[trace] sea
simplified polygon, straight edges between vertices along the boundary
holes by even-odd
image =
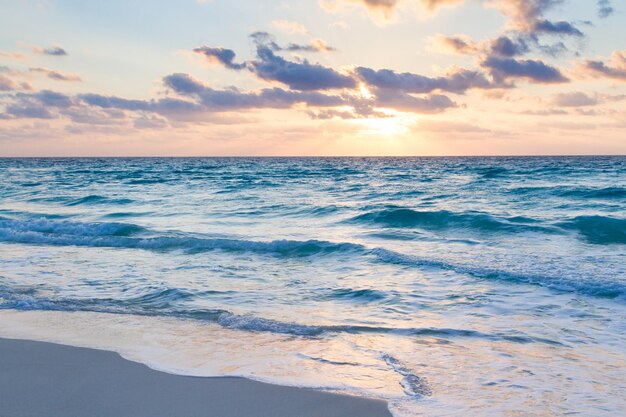
[[[626,157],[403,157],[357,158],[0,158],[0,337],[21,338],[118,351],[123,357],[169,373],[202,376],[239,376],[267,382],[384,399],[395,416],[622,416],[626,407]]]

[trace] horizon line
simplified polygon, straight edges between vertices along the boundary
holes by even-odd
[[[203,158],[299,158],[503,158],[507,157],[511,158],[550,157],[626,157],[626,153],[622,154],[526,154],[469,155],[194,155],[185,155],[181,156],[173,155],[119,155],[115,156],[111,155],[82,155],[40,156],[33,155],[17,156],[4,156],[0,155],[0,159],[36,159],[34,158],[63,159],[81,158],[88,159],[105,158],[110,159],[151,158],[149,159],[165,158],[180,159]]]

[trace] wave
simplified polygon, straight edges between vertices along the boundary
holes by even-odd
[[[535,225],[538,221],[534,219],[519,216],[507,218],[497,218],[488,214],[479,212],[469,212],[457,213],[446,210],[432,211],[419,211],[407,208],[400,208],[394,207],[365,213],[352,218],[350,222],[380,225],[387,227],[404,228],[418,228],[435,230],[452,229],[469,229],[481,232],[492,232],[509,231],[513,232],[534,231],[542,231],[546,232],[553,231],[549,228]]]
[[[117,199],[109,198],[104,196],[96,195],[88,195],[65,203],[66,206],[90,205],[101,204],[111,204],[120,205],[131,204],[134,200],[124,198],[122,199]]]
[[[626,244],[626,219],[602,216],[578,216],[571,220],[559,223],[562,228],[574,230],[580,233],[589,243],[598,244]]]
[[[363,245],[351,243],[338,243],[316,240],[299,241],[291,240],[277,240],[268,242],[237,239],[170,235],[142,236],[149,232],[140,226],[122,223],[85,223],[65,221],[53,222],[47,219],[28,220],[22,221],[0,218],[0,241],[15,243],[63,246],[76,246],[139,249],[161,251],[181,250],[191,253],[218,250],[239,252],[243,251],[296,256],[307,256],[340,252],[363,251]]]
[[[503,167],[488,167],[479,169],[475,172],[485,179],[491,179],[503,177],[510,175],[510,171]]]
[[[139,296],[116,300],[111,298],[67,299],[40,298],[36,296],[37,290],[30,288],[10,288],[6,286],[0,286],[0,309],[12,309],[24,311],[81,311],[116,314],[128,314],[144,316],[184,318],[215,323],[225,328],[235,330],[314,338],[326,335],[343,333],[356,334],[391,334],[405,336],[437,337],[453,339],[464,338],[473,338],[508,342],[522,344],[537,343],[553,345],[563,345],[560,342],[545,338],[532,336],[518,331],[487,333],[471,329],[463,329],[428,327],[396,328],[382,326],[354,325],[313,325],[288,322],[260,317],[248,314],[237,314],[223,309],[185,309],[177,306],[179,302],[197,297],[208,292],[197,293],[179,289],[155,289]]]
[[[563,190],[557,193],[561,196],[578,198],[585,199],[619,199],[626,198],[626,188],[620,187],[607,187],[605,188],[574,188]]]
[[[554,290],[578,293],[593,296],[612,299],[626,297],[626,283],[622,281],[617,281],[598,279],[587,279],[579,277],[541,275],[530,272],[526,273],[520,273],[493,268],[452,263],[431,258],[423,258],[413,255],[407,255],[381,248],[375,248],[371,251],[376,254],[382,262],[413,267],[426,267],[452,271],[477,278],[543,286]]]
[[[588,279],[584,277],[564,275],[557,271],[552,275],[542,275],[527,271],[521,272],[503,270],[487,266],[458,263],[432,258],[425,258],[412,254],[405,254],[379,247],[369,248],[358,243],[311,240],[302,241],[293,240],[256,241],[240,239],[156,233],[137,225],[124,223],[85,223],[69,221],[54,221],[44,218],[28,220],[16,220],[0,217],[0,242],[45,245],[135,249],[158,251],[181,251],[192,254],[218,250],[229,252],[249,252],[282,257],[306,257],[336,254],[366,257],[375,262],[413,267],[424,267],[448,270],[482,279],[492,279],[543,286],[553,289],[609,298],[625,297],[626,293],[626,282],[604,279]],[[626,243],[626,220],[597,216],[581,216],[560,224],[563,229],[573,230],[583,235],[592,244]],[[371,290],[340,290],[333,293],[331,297],[359,300],[385,298],[386,294]],[[518,219],[520,226],[524,219]]]
[[[371,289],[363,289],[341,288],[330,290],[330,292],[324,296],[329,299],[339,299],[361,301],[367,302],[376,301],[382,300],[388,298],[388,294],[382,291]]]
[[[432,395],[432,389],[425,378],[421,377],[414,373],[400,362],[398,359],[388,354],[383,354],[382,359],[397,373],[402,376],[401,385],[407,395],[414,397],[428,396]]]
[[[127,237],[145,231],[143,227],[131,224],[111,222],[103,223],[88,223],[68,221],[54,221],[46,217],[21,221],[8,218],[0,217],[0,239],[4,241],[20,243],[46,243],[47,239],[53,242],[58,239],[66,240],[71,243],[71,237],[75,238],[77,242],[88,240],[94,237]]]
[[[516,187],[507,191],[515,195],[527,195],[548,197],[549,196],[564,197],[583,200],[613,200],[626,198],[626,188],[616,186],[600,188],[577,187],[565,186],[538,186],[534,187]]]

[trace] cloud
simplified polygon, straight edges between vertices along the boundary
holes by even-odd
[[[570,114],[566,111],[561,109],[545,109],[541,110],[528,110],[520,112],[519,114],[527,115],[540,116],[549,116],[562,115],[566,115]]]
[[[26,58],[26,56],[20,53],[14,52],[12,52],[0,51],[0,57],[5,58],[15,59],[18,60],[22,60]]]
[[[429,114],[439,113],[443,111],[458,106],[450,98],[444,95],[435,94],[424,97],[416,97],[402,92],[385,90],[379,90],[376,94],[376,105],[380,107],[385,107],[400,111]]]
[[[614,14],[615,10],[612,6],[610,0],[599,0],[597,1],[598,11],[598,16],[601,18],[606,18]]]
[[[33,52],[40,54],[48,55],[53,56],[64,56],[68,55],[67,51],[64,49],[58,46],[55,46],[46,48],[38,47],[33,47],[31,48]]]
[[[167,120],[157,116],[149,116],[143,115],[133,120],[133,127],[137,129],[161,129],[169,126]]]
[[[25,82],[16,82],[10,78],[0,72],[0,91],[4,91],[27,90],[32,90],[32,86]]]
[[[178,73],[166,76],[163,80],[165,86],[184,98],[165,97],[155,100],[136,100],[90,93],[71,96],[47,90],[34,93],[19,93],[14,96],[14,100],[6,106],[3,118],[57,118],[64,117],[79,123],[102,124],[110,124],[112,120],[125,118],[121,111],[132,112],[145,119],[148,114],[159,114],[173,120],[199,120],[207,114],[251,109],[273,108],[278,109],[286,109],[298,105],[317,107],[329,107],[350,106],[351,102],[343,97],[314,92],[289,91],[278,88],[268,88],[255,92],[243,92],[235,88],[213,89],[187,74]]]
[[[306,92],[288,91],[278,88],[269,88],[263,89],[258,92],[249,93],[243,92],[233,87],[222,90],[212,89],[189,75],[181,72],[163,77],[164,84],[180,95],[197,97],[205,108],[214,111],[224,111],[253,108],[288,108],[299,103],[318,107],[339,106],[349,104],[340,97],[314,92]]]
[[[604,77],[621,81],[626,81],[626,50],[612,52],[610,65],[600,60],[584,60],[579,67],[587,74],[594,77]]]
[[[448,120],[444,121],[430,120],[422,120],[414,126],[415,130],[422,132],[443,133],[473,133],[475,134],[490,133],[493,131],[470,123],[453,121]]]
[[[462,2],[465,0],[421,0],[421,2],[428,10],[432,11],[442,6],[449,6],[457,4]]]
[[[16,118],[50,119],[58,117],[58,113],[59,109],[63,110],[72,106],[72,99],[64,94],[46,90],[33,93],[16,93],[14,96],[14,101],[5,106],[4,112],[1,117],[5,119]]]
[[[39,73],[43,74],[49,78],[57,81],[78,82],[82,81],[81,77],[75,74],[65,74],[57,71],[39,67],[35,68],[30,68],[29,70],[30,72]]]
[[[519,39],[513,40],[506,36],[501,36],[491,41],[490,49],[492,54],[494,54],[505,57],[511,57],[526,54],[529,50],[528,44],[523,39]]]
[[[571,92],[567,93],[562,93],[555,96],[553,100],[553,104],[560,107],[575,107],[592,106],[596,105],[600,102],[597,97],[588,95],[588,94],[581,92]]]
[[[235,58],[236,54],[233,50],[219,47],[215,47],[201,46],[203,47],[194,48],[193,51],[200,54],[204,55],[210,62],[219,63],[227,68],[235,70],[240,70],[246,68],[246,64],[244,63],[237,64],[233,62]]]
[[[12,118],[21,118],[44,119],[51,119],[56,117],[45,107],[40,105],[10,105],[5,108],[4,113],[0,117],[5,119]]]
[[[77,95],[77,98],[84,103],[93,106],[104,108],[113,108],[134,111],[148,111],[152,110],[151,105],[152,101],[136,100],[121,98],[113,96],[106,96],[98,94],[89,93]]]
[[[331,52],[336,51],[336,48],[327,45],[326,42],[320,39],[313,39],[309,44],[305,45],[296,44],[292,43],[285,47],[284,50],[293,52],[297,51],[308,52]]]
[[[298,90],[324,90],[333,89],[354,88],[356,84],[353,78],[342,74],[331,68],[323,66],[319,64],[312,64],[305,60],[301,62],[293,62],[276,55],[270,48],[261,45],[257,47],[257,55],[259,59],[250,62],[251,70],[260,78],[269,81],[276,81],[286,85],[291,89]]]
[[[534,23],[532,28],[534,32],[561,35],[571,35],[581,37],[584,35],[580,30],[575,27],[571,23],[563,21],[554,22],[546,20],[539,20]]]
[[[380,89],[384,89],[402,91],[406,93],[430,93],[436,90],[457,93],[462,93],[471,88],[476,88],[487,89],[496,87],[480,72],[468,70],[460,69],[455,70],[443,77],[435,77],[433,78],[411,73],[398,73],[389,69],[375,70],[364,67],[356,67],[355,74],[368,85]]]
[[[376,12],[382,13],[385,18],[390,18],[392,13],[398,4],[400,0],[350,0],[355,3],[360,3],[370,10]]]
[[[484,67],[489,69],[492,75],[496,80],[503,81],[513,78],[521,78],[532,82],[541,83],[562,83],[570,81],[561,73],[560,70],[547,64],[539,60],[519,60],[511,58],[504,58],[493,56],[489,56],[480,64]]]
[[[479,45],[472,41],[470,37],[463,35],[446,36],[444,35],[436,35],[433,39],[434,46],[439,50],[446,52],[448,51],[457,54],[471,54],[479,52],[481,48]]]
[[[285,20],[275,20],[271,22],[271,26],[276,29],[284,33],[291,35],[296,34],[307,35],[308,31],[305,26],[298,22]]]
[[[366,10],[373,21],[378,24],[383,24],[391,21],[394,17],[396,7],[402,1],[398,0],[319,0],[320,5],[327,11],[333,13],[346,8],[343,6],[360,6]]]
[[[494,8],[509,18],[509,26],[519,31],[534,35],[539,33],[557,35],[565,35],[582,36],[582,32],[571,23],[562,21],[554,22],[547,20],[543,15],[548,11],[565,0],[479,0],[483,5]],[[322,1],[322,6],[328,10],[335,10],[337,3],[359,4],[365,7],[376,16],[382,15],[383,19],[388,21],[394,16],[394,12],[401,3],[418,3],[429,11],[433,11],[443,6],[452,6],[466,2],[464,0],[333,0]],[[610,5],[602,5],[601,7],[610,7]]]
[[[218,62],[230,69],[240,70],[246,68],[263,80],[279,82],[294,90],[306,91],[351,88],[355,88],[355,80],[349,76],[340,73],[334,69],[317,64],[313,64],[306,60],[299,62],[289,61],[275,54],[274,51],[289,50],[301,50],[313,48],[319,49],[323,48],[330,49],[324,43],[313,44],[306,47],[295,45],[285,48],[278,45],[274,40],[272,36],[265,32],[255,32],[251,36],[256,46],[256,59],[239,64],[234,63],[235,52],[229,49],[208,47],[204,46],[193,50],[200,53],[214,62]]]
[[[258,31],[251,34],[250,37],[258,48],[260,46],[268,48],[276,52],[282,51],[295,52],[327,52],[336,51],[336,48],[327,45],[326,42],[321,39],[314,39],[308,44],[303,45],[299,44],[291,43],[286,46],[281,46],[277,43],[272,35],[267,32]]]

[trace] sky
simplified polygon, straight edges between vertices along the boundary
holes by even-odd
[[[0,0],[0,156],[230,156],[495,155],[626,154],[626,0],[150,0],[110,0],[102,3],[79,0]]]

